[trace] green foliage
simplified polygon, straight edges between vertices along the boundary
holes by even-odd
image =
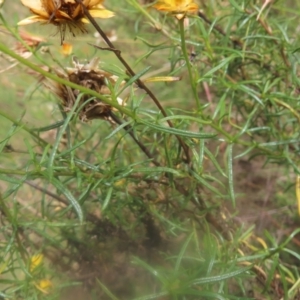
[[[4,299],[68,299],[76,296],[82,299],[295,299],[299,296],[299,255],[292,244],[297,244],[297,223],[291,230],[282,222],[278,228],[285,233],[279,237],[271,225],[258,235],[254,228],[254,222],[239,222],[238,211],[251,209],[258,185],[263,189],[262,199],[270,198],[275,201],[270,206],[283,214],[277,206],[287,206],[289,217],[296,217],[291,189],[299,175],[299,143],[300,125],[299,102],[299,39],[295,30],[300,12],[298,3],[285,1],[261,2],[252,0],[238,1],[199,1],[200,13],[179,20],[150,8],[149,1],[106,1],[105,5],[116,14],[115,18],[97,22],[105,32],[116,30],[117,42],[107,45],[90,34],[75,37],[72,41],[77,60],[60,54],[60,38],[47,33],[50,25],[31,24],[26,30],[41,34],[41,27],[44,40],[32,45],[22,35],[15,24],[30,13],[17,1],[6,0],[1,9],[2,34],[0,43],[3,65],[0,81],[3,99],[0,108],[1,131],[0,136],[0,216],[0,296]],[[66,77],[72,62],[86,64],[95,57],[100,57],[101,77],[105,92],[100,91],[93,82],[100,83],[99,74],[91,67],[86,73],[95,75],[83,81],[75,71]],[[254,191],[248,191],[247,182],[254,172],[259,174],[258,183],[252,184]],[[69,102],[58,98],[54,85],[65,91]],[[269,177],[275,193],[269,193],[262,182]],[[33,256],[43,253],[43,259],[33,267]],[[264,173],[275,165],[277,174]],[[75,73],[78,77],[75,82],[70,79]],[[166,82],[156,82],[159,75]],[[253,214],[260,214],[257,206]],[[90,33],[96,30],[90,25]]]

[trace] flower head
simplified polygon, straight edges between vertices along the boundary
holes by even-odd
[[[28,33],[23,31],[19,31],[20,40],[16,41],[12,49],[15,53],[24,58],[27,59],[31,57],[34,51],[38,50],[46,40],[37,36],[34,36]],[[5,68],[1,68],[0,73],[2,73],[18,65],[19,61],[13,58],[4,55],[4,56],[11,64]],[[3,29],[3,33],[10,34],[4,30]],[[1,67],[4,67],[4,64],[2,64]]]
[[[93,90],[102,95],[110,95],[111,93],[107,85],[107,83],[114,85],[118,79],[118,77],[102,70],[98,68],[99,60],[98,58],[94,58],[88,64],[82,64],[73,56],[73,68],[67,68],[63,71],[59,69],[55,69],[56,75],[69,81]],[[78,113],[80,120],[84,122],[95,119],[105,119],[111,122],[113,122],[111,118],[111,113],[113,109],[111,105],[104,103],[99,99],[93,99],[88,95],[82,96],[78,105],[81,109]],[[53,93],[60,98],[65,112],[69,112],[75,104],[76,99],[79,95],[80,91],[67,86],[52,80],[46,79],[43,84]],[[119,105],[123,103],[122,99],[117,98]]]
[[[51,280],[47,279],[42,279],[35,283],[36,288],[42,292],[42,293],[47,294],[48,294],[53,286],[53,282],[52,284]]]
[[[41,254],[35,254],[37,255],[33,255],[30,260],[30,267],[29,265],[30,272],[32,272],[38,267],[42,264],[44,256]]]
[[[28,25],[36,22],[40,22],[43,24],[52,24],[58,27],[61,37],[61,43],[64,41],[66,30],[69,30],[74,37],[76,30],[83,33],[87,32],[85,25],[88,21],[85,17],[84,11],[81,4],[76,2],[76,0],[21,0],[22,4],[30,9],[30,10],[34,15],[27,18],[19,22],[18,25]],[[106,10],[102,4],[104,0],[82,0],[82,2],[93,18],[109,18],[115,14],[108,10]]]
[[[61,52],[64,56],[68,56],[72,54],[73,49],[73,45],[69,43],[63,42],[61,50]]]
[[[187,13],[194,13],[198,11],[199,7],[193,0],[160,0],[155,4],[153,6],[154,8],[160,11],[169,12],[175,15],[177,17],[176,18],[180,19],[184,18]]]

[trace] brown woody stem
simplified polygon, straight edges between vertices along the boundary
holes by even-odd
[[[132,126],[128,125],[127,124],[124,128],[129,134],[136,143],[140,148],[146,155],[150,160],[151,158],[151,162],[157,166],[160,166],[160,163],[156,161],[152,155],[146,147],[135,137]],[[110,116],[117,124],[121,125],[124,123],[112,112],[110,112]]]
[[[82,0],[74,0],[78,3],[81,4],[82,7],[86,16],[109,47],[109,50],[115,53],[116,56],[126,69],[128,73],[132,78],[136,75],[135,73],[126,61],[121,55],[121,51],[115,48],[115,47],[100,27],[91,15],[88,10],[82,2]],[[136,82],[139,88],[143,89],[149,96],[153,101],[155,104],[159,109],[164,117],[168,117],[166,112],[156,97],[152,92],[145,84],[143,81],[138,78]],[[186,157],[186,162],[190,164],[190,159],[189,148],[185,142],[183,141],[181,137],[176,135],[176,137],[178,141],[183,149]],[[167,120],[168,125],[173,128],[174,127],[173,123],[169,120]]]

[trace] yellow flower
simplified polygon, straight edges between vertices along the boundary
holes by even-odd
[[[38,290],[40,290],[42,293],[47,294],[48,294],[50,290],[53,286],[52,282],[50,281],[52,280],[46,279],[41,279],[43,280],[39,280],[36,284],[35,282],[34,284]]]
[[[38,266],[42,264],[43,260],[43,254],[35,254],[37,255],[33,255],[30,260],[30,268],[29,266],[30,272],[33,272]]]
[[[64,42],[63,42],[61,51],[63,55],[68,56],[72,54],[73,48],[72,44]]]
[[[155,4],[153,6],[154,8],[160,11],[169,12],[175,15],[177,19],[181,19],[184,18],[187,13],[195,13],[198,11],[199,7],[193,0],[160,0]]]
[[[30,9],[34,15],[27,18],[19,22],[18,25],[28,25],[36,22],[40,22],[43,24],[52,24],[58,27],[61,37],[61,43],[63,42],[67,28],[75,37],[75,30],[84,33],[88,32],[85,28],[85,23],[89,23],[85,16],[82,6],[74,0],[21,0],[22,4]],[[93,18],[109,18],[115,15],[112,11],[106,10],[102,4],[105,0],[82,0],[83,4],[87,9]]]

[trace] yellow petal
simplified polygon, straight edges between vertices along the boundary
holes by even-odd
[[[59,3],[56,2],[56,0],[40,0],[45,11],[47,11],[49,15],[51,15],[56,12],[56,11],[60,6],[60,0],[59,1]]]
[[[177,81],[181,80],[181,77],[165,76],[160,76],[158,77],[153,77],[145,79],[144,82],[170,82]]]
[[[49,292],[49,291],[53,285],[51,281],[48,279],[43,279],[39,281],[40,282],[35,283],[36,288],[38,289],[45,294],[48,294]]]
[[[78,17],[80,15],[82,15],[82,9],[81,5],[78,5],[72,13],[72,18],[74,19]]]
[[[114,16],[114,13],[111,11],[104,9],[98,9],[96,10],[89,10],[89,14],[90,13],[92,17],[97,18],[110,18]]]
[[[158,10],[165,11],[171,11],[173,10],[172,6],[171,6],[168,4],[162,2],[158,2],[158,3],[152,6],[154,8]]]
[[[44,10],[40,10],[33,8],[29,9],[36,15],[44,17],[45,19],[49,19],[50,15]]]
[[[17,25],[21,26],[31,24],[37,22],[46,22],[48,21],[43,18],[39,16],[32,16],[30,17],[29,17],[17,23]]]
[[[64,19],[72,20],[71,16],[68,15],[68,14],[61,10],[57,10],[56,14],[55,15],[55,20],[58,19],[57,21],[63,21],[61,20],[60,19],[66,18]]]
[[[40,0],[21,0],[22,4],[27,7],[29,8],[33,8],[37,10],[44,10],[43,6]]]
[[[73,47],[72,44],[64,42],[62,46],[61,52],[66,56],[70,56],[68,55],[72,54]]]
[[[191,3],[191,5],[190,3],[187,10],[190,12],[197,12],[199,10],[199,6],[195,3]]]
[[[159,0],[156,4],[156,5],[159,4],[165,4],[169,6],[175,6],[179,3],[175,0]]]
[[[33,255],[30,260],[30,270],[31,272],[35,269],[40,265],[41,265],[41,264],[43,260],[43,254],[36,254],[38,255]]]
[[[88,19],[84,18],[82,18],[79,20],[83,23],[88,24],[90,23]]]
[[[158,10],[163,11],[175,13],[179,13],[196,12],[199,8],[199,6],[192,0],[163,0],[159,1],[155,4],[152,6]]]

